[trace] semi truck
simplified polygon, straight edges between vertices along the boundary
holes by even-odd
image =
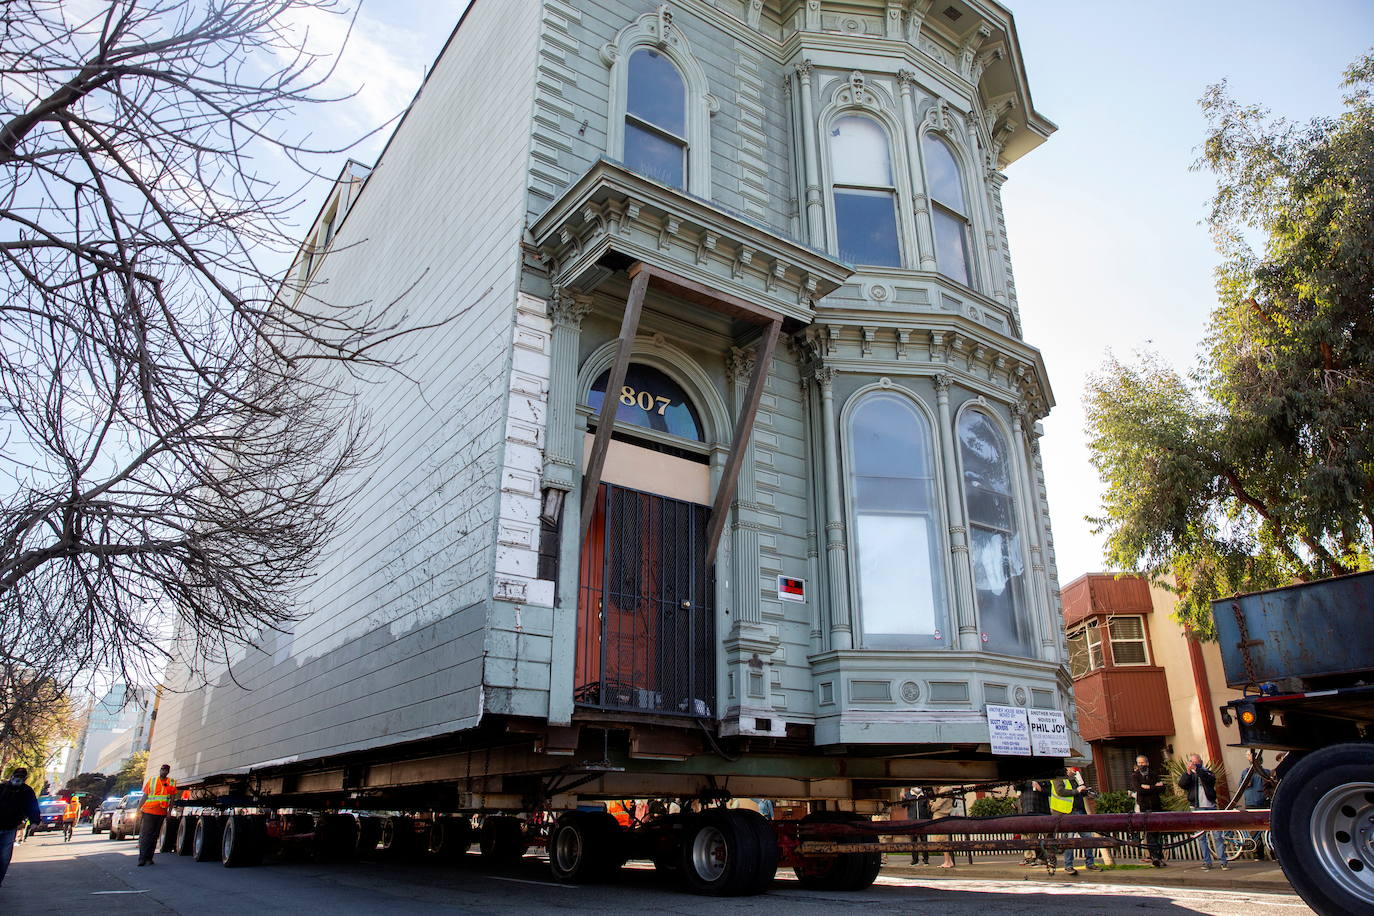
[[[1221,708],[1224,723],[1237,726],[1239,746],[1282,752],[1285,756],[1273,771],[1278,780],[1272,802],[1271,831],[1279,862],[1293,887],[1322,916],[1374,913],[1374,572],[1365,572],[1216,600],[1212,607],[1228,685],[1245,693]]]

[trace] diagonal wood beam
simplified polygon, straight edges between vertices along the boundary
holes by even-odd
[[[737,418],[730,455],[717,488],[708,525],[706,560],[708,565],[714,563],[718,545],[736,488],[741,464],[752,432],[768,371],[781,327],[781,320],[773,320],[764,333],[744,403]]]
[[[615,360],[610,371],[597,421],[597,430],[583,481],[582,522],[582,539],[586,538],[590,526],[619,401],[616,394],[623,385],[650,275],[642,263],[636,263],[628,270],[632,280],[623,317]]]

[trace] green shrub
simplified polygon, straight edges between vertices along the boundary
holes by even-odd
[[[969,810],[970,817],[986,817],[1010,815],[1017,813],[1017,805],[1014,799],[1006,797],[985,797],[975,800]]]
[[[1101,793],[1096,799],[1095,808],[1097,813],[1104,814],[1131,813],[1135,810],[1135,802],[1128,791],[1110,791]]]

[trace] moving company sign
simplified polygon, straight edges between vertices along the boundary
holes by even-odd
[[[989,704],[985,707],[989,728],[991,753],[1003,755],[1066,757],[1070,754],[1066,722],[1063,713],[1053,710],[1027,709]]]

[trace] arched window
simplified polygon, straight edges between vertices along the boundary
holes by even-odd
[[[953,152],[945,141],[936,135],[927,133],[924,138],[925,161],[931,207],[938,270],[945,275],[968,286],[972,286],[972,266],[970,244],[971,227],[961,171]]]
[[[970,549],[980,626],[990,651],[1030,657],[1033,643],[1026,607],[1023,549],[1019,535],[1007,447],[1003,437],[988,415],[969,409],[959,419],[958,430],[969,529]]]
[[[865,395],[851,414],[848,427],[851,460],[850,481],[854,519],[855,567],[864,646],[871,648],[941,645],[947,638],[945,588],[930,425],[909,399],[886,391]]]
[[[651,48],[639,48],[629,58],[623,160],[630,169],[672,187],[686,190],[688,142],[686,85],[678,69],[666,56]]]
[[[888,135],[880,124],[868,117],[850,115],[838,118],[831,125],[830,150],[833,179],[833,195],[840,258],[855,264],[900,267],[902,262],[897,226],[896,199]]]
[[[627,367],[625,378],[618,396],[619,402],[615,421],[667,433],[695,441],[704,441],[701,421],[695,408],[680,385],[662,371],[645,365],[633,363]],[[610,372],[608,368],[593,382],[588,397],[588,402],[595,412],[601,409]]]

